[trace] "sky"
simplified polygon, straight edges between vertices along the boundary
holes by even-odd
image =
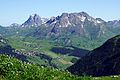
[[[96,18],[101,18],[107,21],[113,20],[120,19],[120,0],[0,0],[0,25],[5,26],[7,26],[13,23],[16,23],[21,24],[28,19],[29,16],[36,13],[42,17],[51,18],[49,17],[61,15],[63,12],[67,13],[82,12],[82,11],[86,12],[91,16],[95,17]]]

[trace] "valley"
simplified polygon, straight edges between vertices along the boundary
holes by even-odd
[[[1,66],[0,69],[1,70],[5,70],[7,67],[7,71],[3,73],[0,71],[0,77],[5,78],[10,80],[17,79],[20,75],[21,79],[18,80],[20,80],[24,79],[28,80],[30,79],[35,80],[36,78],[44,80],[42,77],[48,76],[45,80],[64,80],[63,78],[67,79],[68,80],[95,80],[93,79],[97,78],[100,80],[109,80],[113,78],[115,80],[119,80],[120,77],[114,77],[114,75],[119,75],[119,51],[120,47],[119,44],[120,24],[120,20],[106,21],[105,21],[100,18],[95,18],[91,16],[85,12],[79,12],[77,13],[63,13],[59,16],[50,18],[50,19],[40,17],[38,14],[31,15],[24,23],[20,24],[14,23],[9,26],[5,27],[6,26],[0,26],[0,54],[1,60],[0,65],[1,65],[5,62],[5,66]],[[23,76],[19,73],[19,69],[21,69],[17,66],[25,67],[26,66],[27,68],[21,70],[20,71],[24,70],[25,75]],[[34,72],[31,70],[39,70],[30,78],[29,76]],[[10,72],[12,71],[16,74],[18,74],[19,75],[14,75]],[[3,60],[2,62],[2,57],[5,58],[5,61]],[[6,60],[10,61],[8,64]],[[9,77],[14,76],[13,79]],[[52,76],[56,76],[54,78],[50,77]],[[12,64],[15,62],[17,64]],[[42,71],[44,72],[40,73],[38,73]],[[8,76],[4,75],[6,74],[10,76]],[[35,78],[35,74],[37,74],[36,76]],[[61,73],[63,72],[64,74]],[[57,75],[59,74],[60,76]],[[95,77],[90,77],[93,76]]]

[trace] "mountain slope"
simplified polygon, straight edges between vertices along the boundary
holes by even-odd
[[[108,21],[107,24],[109,31],[113,32],[114,34],[119,35],[120,33],[120,20],[114,20],[112,21]]]
[[[49,67],[53,67],[61,69],[65,69],[66,68],[74,63],[75,63],[76,60],[81,57],[88,53],[88,50],[82,49],[75,47],[69,46],[67,47],[54,45],[56,44],[52,42],[54,41],[48,40],[41,40],[30,37],[25,37],[13,36],[15,37],[8,38],[11,45],[11,46],[19,51],[24,53],[24,54],[27,58],[28,61],[33,63],[36,64],[45,66]],[[74,62],[73,60],[74,58]]]
[[[22,61],[27,61],[25,54],[24,56],[20,51],[19,53],[15,52],[16,50],[9,45],[8,40],[7,40],[2,37],[0,37],[0,54],[5,54],[12,57],[15,57],[21,60]]]
[[[86,56],[81,59],[75,63],[75,64],[68,68],[68,70],[72,73],[79,75],[84,75],[84,74],[88,75],[99,76],[111,75],[115,75],[120,74],[120,62],[119,64],[120,60],[120,36],[116,36],[116,37],[110,39],[101,46],[98,48],[92,51],[90,52],[92,53],[88,53],[90,54]]]
[[[23,48],[19,50],[20,49],[14,48],[13,49],[14,46],[11,47],[10,42],[10,40],[7,40],[2,37],[0,37],[0,54],[4,54],[9,56],[12,57],[16,58],[24,62],[27,62],[40,65],[47,66],[49,67],[50,66],[54,67],[51,63],[52,58],[50,56],[46,55],[41,52],[32,51],[32,50],[27,52],[27,51],[22,51],[22,49],[24,49],[25,50],[25,44],[24,47],[21,47]],[[24,42],[20,44],[16,44],[14,41],[14,44],[19,46],[24,43]]]
[[[106,24],[105,24],[106,22],[101,19],[96,18],[98,19],[96,19],[90,16],[86,13],[85,12],[82,12],[78,13],[63,13],[61,16],[53,17],[40,27],[39,28],[35,33],[36,36],[44,36],[42,35],[51,37],[55,36],[53,37],[59,37],[65,35],[63,36],[75,35],[82,36],[94,39],[94,38],[98,38],[103,35],[107,33]]]
[[[88,77],[80,77],[73,75],[72,75],[69,73],[64,71],[60,71],[56,69],[52,68],[45,68],[42,66],[43,67],[38,66],[28,63],[24,63],[14,58],[9,57],[4,55],[0,55],[0,80],[76,80],[87,79],[92,80],[92,78]]]
[[[94,49],[98,47],[108,39],[116,35],[117,34],[110,30],[109,28],[108,30],[108,25],[106,21],[105,21],[100,18],[94,18],[89,15],[85,12],[81,12],[77,13],[63,13],[62,15],[55,17],[53,17],[44,24],[43,24],[35,29],[34,31],[27,35],[27,36],[31,36],[36,38],[39,39],[45,39],[54,41],[55,44],[63,46],[72,46],[70,45],[75,46],[81,48],[90,50]],[[90,46],[91,45],[93,46]]]
[[[6,33],[10,34],[13,33],[12,35],[21,35],[19,34],[33,36],[39,38],[58,38],[65,37],[69,38],[66,40],[69,42],[72,40],[69,40],[70,36],[74,36],[76,35],[78,37],[83,37],[91,39],[106,38],[108,39],[109,38],[120,32],[117,30],[119,27],[120,22],[119,20],[109,21],[107,22],[103,20],[100,18],[94,18],[85,12],[81,12],[77,13],[64,13],[61,15],[56,17],[52,17],[51,19],[42,18],[38,15],[36,14],[32,15],[22,24],[21,25],[17,24],[13,24],[8,27]],[[36,29],[33,29],[34,28]]]
[[[79,47],[85,49],[91,50],[99,46],[108,39],[114,36],[119,33],[118,27],[116,28],[110,27],[111,24],[105,21],[100,18],[94,18],[90,16],[90,15],[85,12],[81,12],[77,13],[63,13],[62,15],[55,17],[53,17],[49,20],[41,18],[39,15],[35,14],[30,16],[28,20],[27,20],[21,25],[16,24],[12,24],[10,27],[6,27],[4,32],[2,31],[1,34],[3,33],[3,35],[11,36],[17,35],[18,36],[26,36],[26,37],[30,36],[34,37],[38,39],[43,39],[52,40],[59,45],[64,46],[74,46]],[[89,45],[93,45],[93,47],[91,46]],[[4,30],[3,29],[3,28],[0,29]],[[85,42],[87,43],[82,43]],[[112,24],[113,26],[113,23]],[[91,47],[88,47],[89,46]]]

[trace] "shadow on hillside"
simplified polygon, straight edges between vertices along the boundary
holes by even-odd
[[[26,61],[27,63],[26,57],[27,56],[25,56],[21,53],[15,53],[15,49],[13,48],[9,45],[8,45],[4,47],[1,47],[0,50],[0,54],[4,54],[10,56],[10,57],[14,57],[23,61]]]
[[[78,48],[73,46],[68,46],[70,47],[54,47],[50,50],[53,52],[57,54],[61,54],[66,55],[66,54],[70,56],[82,57],[86,55],[89,51],[87,50]]]

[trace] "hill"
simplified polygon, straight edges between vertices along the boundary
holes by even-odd
[[[57,69],[51,68],[46,68],[42,66],[39,66],[24,62],[24,63],[20,61],[17,59],[9,57],[5,55],[0,55],[0,80],[97,80],[95,79],[100,80],[119,80],[120,78],[120,76],[112,76],[98,77],[82,76],[78,76],[70,74],[68,71],[62,71]]]
[[[87,79],[87,80],[91,78],[89,77],[80,77],[72,75],[70,73],[63,71],[58,70],[53,68],[45,68],[42,66],[40,67],[32,64],[26,63],[24,61],[24,63],[14,58],[9,57],[4,55],[0,55],[0,80],[74,80]]]
[[[68,70],[72,73],[79,75],[84,75],[82,74],[97,76],[113,75],[117,75],[120,74],[120,68],[119,70],[120,64],[119,65],[120,59],[120,35],[117,36],[112,38],[106,41],[103,45],[98,48],[97,48],[92,51],[87,55],[76,62],[75,64],[68,68]]]

